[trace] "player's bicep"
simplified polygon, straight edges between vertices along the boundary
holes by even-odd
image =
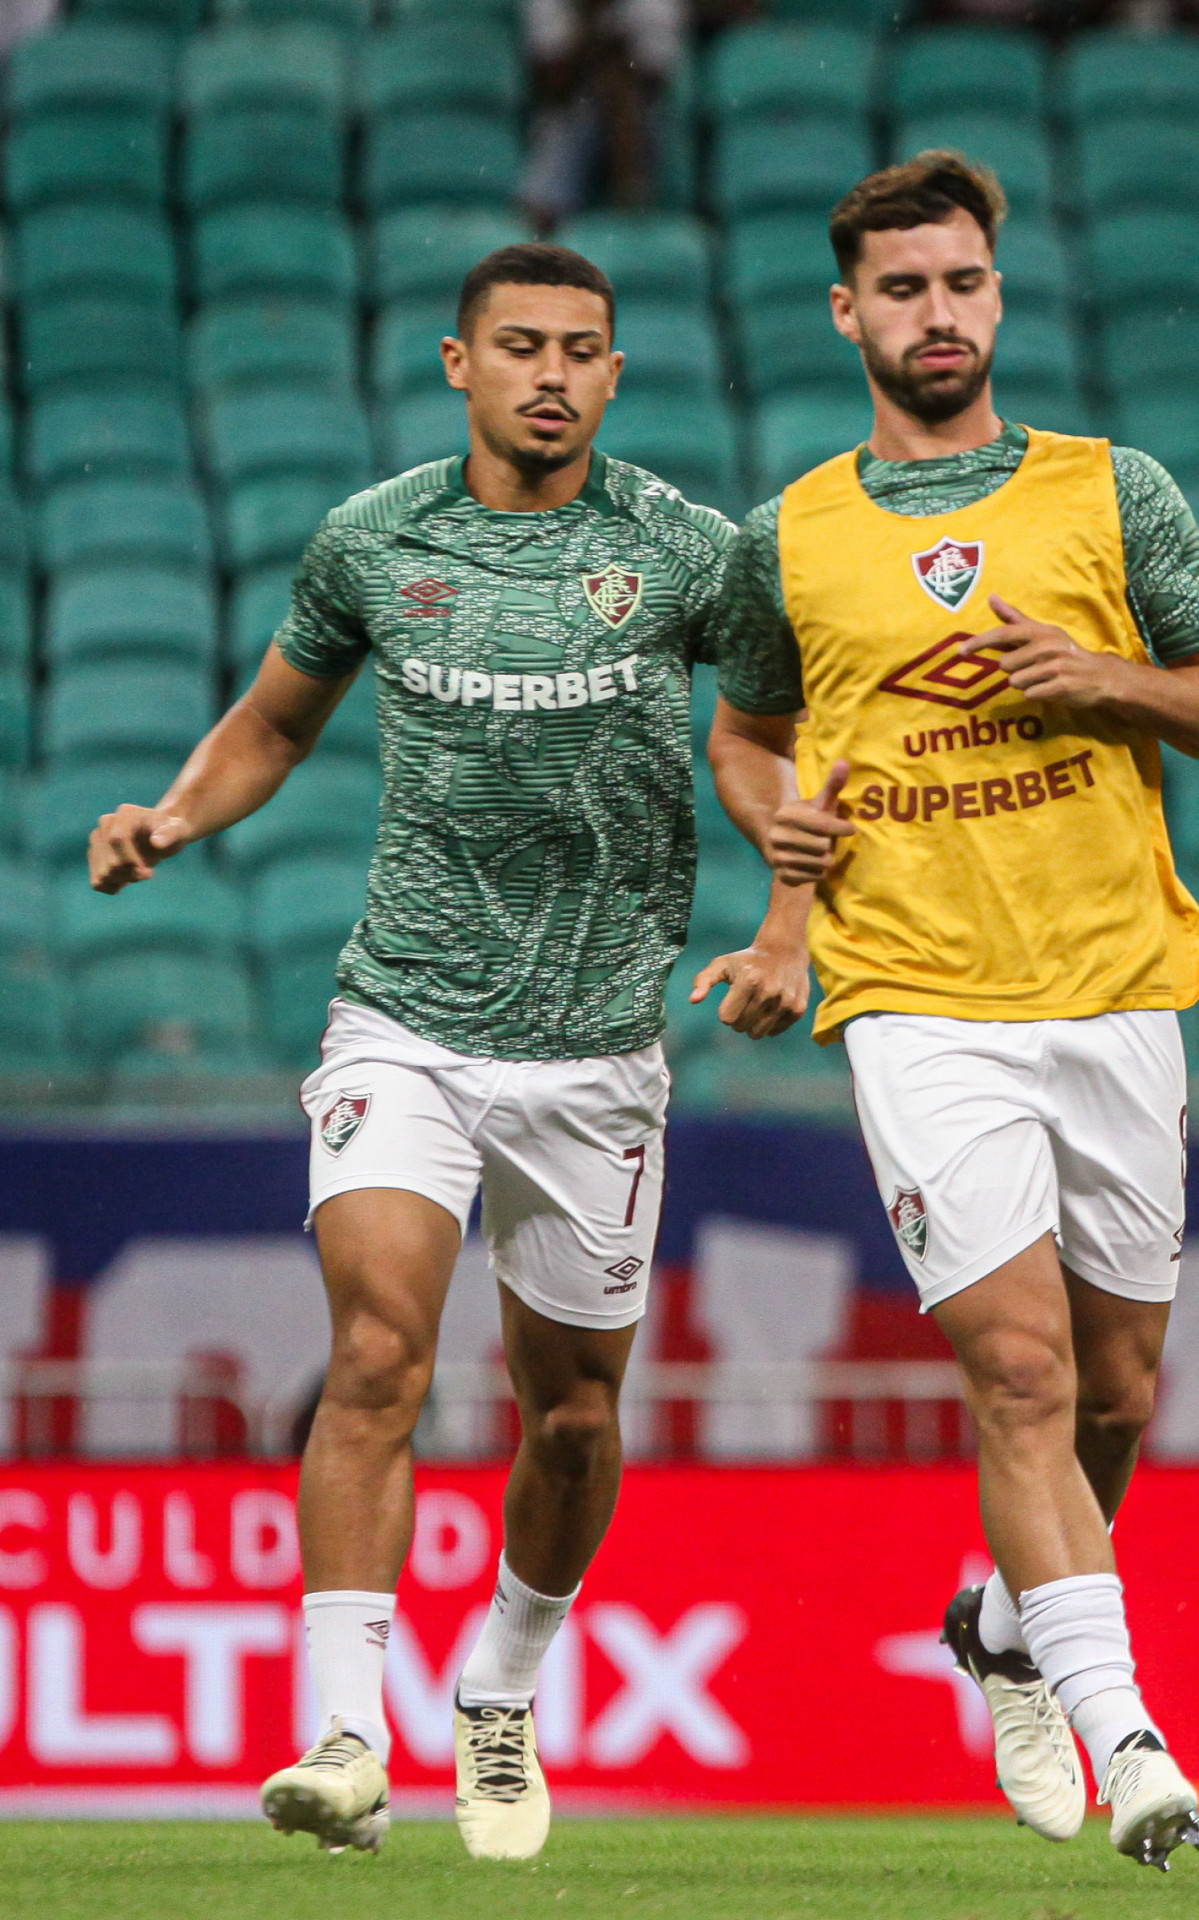
[[[276,643],[272,640],[253,683],[243,698],[244,703],[274,731],[305,753],[311,750],[332,713],[353,684],[359,669],[337,676],[316,676],[302,671],[286,659]]]

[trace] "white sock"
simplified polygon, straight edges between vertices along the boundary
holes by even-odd
[[[540,1664],[581,1588],[561,1598],[539,1594],[518,1579],[501,1553],[494,1596],[481,1633],[464,1666],[459,1683],[459,1696],[464,1705],[528,1705],[534,1696]]]
[[[336,1590],[305,1594],[303,1602],[310,1665],[322,1720],[322,1731],[328,1731],[334,1719],[340,1720],[345,1731],[358,1736],[387,1764],[391,1743],[383,1706],[384,1659],[395,1605],[395,1594],[354,1590]]]
[[[1158,1734],[1134,1681],[1134,1669],[1119,1577],[1107,1573],[1066,1577],[1020,1593],[1020,1619],[1029,1653],[1087,1750],[1097,1783],[1101,1785],[1115,1749],[1130,1735],[1143,1730]]]
[[[1027,1650],[1020,1622],[1020,1612],[1010,1595],[1000,1572],[995,1568],[983,1587],[978,1629],[984,1647],[993,1654],[1015,1652],[1027,1657]]]

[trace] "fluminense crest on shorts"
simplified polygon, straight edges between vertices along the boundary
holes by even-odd
[[[356,1095],[342,1093],[336,1096],[322,1114],[319,1124],[319,1136],[325,1149],[334,1155],[339,1155],[355,1136],[365,1121],[371,1100],[370,1094]]]
[[[581,576],[586,598],[591,608],[611,629],[616,629],[630,618],[640,604],[644,581],[644,574],[624,570],[613,561],[602,573]]]
[[[887,1212],[898,1238],[916,1259],[923,1260],[927,1249],[927,1217],[923,1198],[919,1189],[897,1189]]]
[[[974,588],[983,567],[984,547],[983,542],[960,542],[944,536],[934,547],[912,556],[912,563],[918,582],[929,596],[940,605],[953,611],[964,603]]]

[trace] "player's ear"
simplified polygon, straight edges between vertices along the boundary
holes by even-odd
[[[861,334],[853,304],[853,295],[850,287],[842,283],[835,283],[830,289],[830,309],[834,326],[840,334],[855,345],[861,346]]]
[[[445,336],[440,343],[440,351],[448,383],[453,389],[466,390],[469,355],[466,343],[454,336]]]
[[[609,357],[609,380],[606,397],[609,401],[614,398],[616,394],[619,380],[625,361],[625,354],[619,350],[614,350]]]

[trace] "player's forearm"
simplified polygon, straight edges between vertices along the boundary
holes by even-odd
[[[755,947],[792,953],[807,953],[807,927],[815,892],[814,885],[790,886],[775,878],[772,885],[766,914],[752,942]]]
[[[218,833],[260,808],[272,797],[295,766],[307,755],[308,745],[279,733],[244,699],[238,702],[197,746],[159,804],[161,810],[185,822],[188,840],[197,840]]]
[[[1199,666],[1189,665],[1168,669],[1122,660],[1110,662],[1110,679],[1101,704],[1103,710],[1129,724],[1153,733],[1179,751],[1199,758]]]
[[[718,796],[726,812],[744,836],[769,860],[768,841],[771,827],[780,808],[799,797],[793,755],[721,723],[718,717],[707,747]]]

